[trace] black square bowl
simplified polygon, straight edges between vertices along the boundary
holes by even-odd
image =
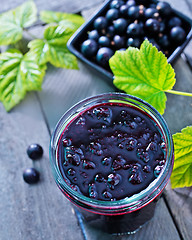
[[[99,65],[95,60],[96,59],[89,59],[84,56],[81,52],[81,45],[88,37],[88,32],[94,29],[93,26],[94,21],[97,17],[101,16],[105,16],[106,13],[109,8],[109,7],[111,0],[106,0],[103,4],[99,10],[86,22],[77,30],[69,40],[67,44],[69,51],[75,55],[78,58],[95,70],[105,76],[108,80],[112,81],[113,79],[113,74],[110,68],[105,68]],[[182,52],[192,37],[192,20],[180,12],[174,9],[172,9],[172,16],[176,16],[180,18],[182,21],[182,25],[186,33],[186,35],[185,39],[182,43],[182,44],[172,49],[171,48],[171,53],[167,56],[168,60],[169,63],[173,63],[173,62]],[[156,3],[159,1],[156,1],[152,0],[151,3]]]

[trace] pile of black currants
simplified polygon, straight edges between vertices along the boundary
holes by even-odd
[[[158,2],[147,0],[114,0],[110,1],[107,9],[103,13],[103,14],[95,18],[85,38],[82,42],[80,48],[81,53],[88,59],[98,64],[106,69],[110,69],[108,64],[110,57],[112,57],[116,50],[125,50],[130,46],[139,48],[142,42],[147,39],[168,57],[170,56],[173,51],[185,41],[188,31],[186,24],[182,18],[175,13],[169,3],[165,2]]]

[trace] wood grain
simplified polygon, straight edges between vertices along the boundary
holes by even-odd
[[[192,187],[186,188],[171,189],[171,185],[169,184],[165,192],[165,196],[175,220],[176,223],[182,236],[182,239],[187,240],[191,240],[192,238],[192,230],[191,226],[192,220]]]
[[[75,232],[77,239],[81,239],[81,232],[79,229],[76,218],[72,212],[70,203],[66,200],[57,188],[52,176],[49,163],[49,158],[48,153],[50,137],[44,121],[40,107],[35,94],[31,93],[27,97],[19,106],[9,113],[6,113],[1,103],[0,106],[0,131],[1,135],[0,140],[0,184],[1,188],[0,193],[0,239],[5,240],[13,239],[18,240],[53,240],[74,239],[73,233]],[[33,185],[29,185],[23,181],[22,173],[25,168],[34,166],[41,174],[40,183]],[[27,157],[26,150],[28,145],[35,142],[39,143],[44,148],[44,154],[42,159],[33,162]]]
[[[73,1],[69,0],[34,0],[35,3],[37,7],[38,11],[47,10],[57,11],[66,12],[72,12],[76,13],[81,11],[86,8],[90,8],[104,1],[105,0],[96,0],[92,1],[88,0],[77,0]],[[4,12],[11,9],[15,8],[25,2],[27,0],[1,0],[1,6],[0,13]]]

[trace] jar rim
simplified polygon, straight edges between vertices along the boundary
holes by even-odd
[[[166,122],[161,114],[152,106],[147,102],[139,98],[125,93],[112,92],[110,93],[106,93],[100,94],[86,98],[80,101],[74,105],[67,111],[63,115],[58,122],[55,128],[51,138],[50,145],[50,160],[53,173],[57,184],[67,198],[77,205],[84,208],[89,209],[93,212],[100,213],[110,214],[112,212],[117,214],[121,214],[123,212],[131,212],[139,209],[155,199],[164,189],[170,177],[172,171],[174,155],[173,150],[174,150],[172,137]],[[123,101],[127,104],[133,104],[133,105],[141,108],[142,105],[142,111],[146,112],[152,116],[154,121],[158,123],[158,127],[160,127],[164,137],[165,137],[167,149],[166,154],[166,158],[165,165],[159,176],[155,179],[143,190],[129,197],[124,198],[116,201],[104,201],[90,198],[81,194],[74,190],[67,184],[62,175],[56,163],[56,161],[54,162],[56,146],[54,145],[58,143],[58,136],[59,138],[58,129],[61,133],[65,129],[60,129],[64,122],[66,123],[70,117],[72,113],[77,112],[77,115],[90,104],[95,104],[102,100],[106,101],[113,100]]]

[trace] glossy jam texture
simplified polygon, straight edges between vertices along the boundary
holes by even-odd
[[[70,122],[62,134],[59,141],[57,155],[59,168],[66,182],[75,190],[88,197],[100,200],[108,200],[113,201],[129,197],[145,189],[154,179],[158,177],[165,164],[166,146],[159,128],[155,122],[145,113],[131,106],[119,103],[105,103],[90,108],[80,114]]]

